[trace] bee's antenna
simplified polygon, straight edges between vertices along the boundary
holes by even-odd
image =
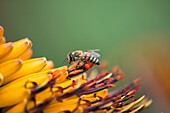
[[[63,62],[63,66],[65,64],[68,59],[67,57]]]

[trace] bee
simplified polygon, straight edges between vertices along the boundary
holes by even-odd
[[[78,60],[78,65],[81,61],[87,63],[88,62],[92,63],[96,65],[100,65],[100,63],[98,59],[96,58],[101,56],[97,53],[94,51],[101,51],[98,49],[94,50],[89,50],[85,51],[79,50],[72,52],[68,54],[66,59],[68,62],[70,64],[74,62],[77,62]]]

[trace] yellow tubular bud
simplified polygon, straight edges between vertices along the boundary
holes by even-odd
[[[30,49],[32,45],[30,39],[29,41],[26,37],[24,40],[18,42],[14,42],[13,44],[13,48],[11,52],[7,55],[1,59],[0,58],[0,63],[5,61],[19,57],[21,54]]]
[[[25,105],[25,103],[23,102],[21,103],[20,103],[8,110],[6,113],[25,113],[24,109]]]
[[[0,87],[3,82],[3,77],[1,73],[0,74]]]
[[[23,61],[20,59],[13,59],[15,60],[10,60],[5,62],[1,64],[0,65],[0,72],[3,76],[4,79],[14,73],[18,71],[16,70],[19,70],[21,68]]]
[[[43,69],[46,65],[47,63],[45,62],[47,62],[45,57],[41,58],[37,58],[24,61],[22,67],[15,73],[9,76],[5,79],[4,80],[4,84],[5,84],[11,81],[21,77],[25,75],[31,74],[37,72],[41,71],[41,69]]]
[[[6,41],[5,37],[3,36],[0,41],[0,45],[5,43]]]
[[[51,69],[55,66],[54,65],[52,61],[47,61],[47,65],[40,71],[43,71]]]
[[[33,53],[32,49],[28,49],[30,50],[24,52],[23,54],[18,57],[19,58],[23,60],[27,60],[31,58]]]
[[[21,39],[13,43],[18,44],[24,42],[26,40],[27,40],[31,41],[27,38],[23,38],[25,39]]]
[[[24,108],[27,103],[27,105],[27,107],[28,109],[34,106],[34,105],[33,101],[28,102],[28,104],[26,99],[24,99],[24,101],[16,105],[10,109],[6,112],[4,113],[26,113]],[[31,113],[33,112],[28,112]]]
[[[13,46],[12,42],[11,42],[4,44],[0,45],[0,58],[2,58],[8,54],[10,53],[13,48]]]
[[[11,82],[8,84],[0,88],[0,96],[1,94],[0,98],[1,102],[0,100],[0,107],[5,107],[17,104],[17,103],[22,102],[25,97],[26,97],[28,93],[26,88],[24,86],[26,82],[26,81],[30,80],[36,82],[37,84],[41,84],[45,81],[50,78],[52,78],[52,76],[53,75],[49,74],[49,71],[45,71],[45,72],[36,73],[25,76],[21,78],[17,79],[12,82]]]
[[[2,26],[0,26],[0,41],[2,39],[4,32],[4,30]]]
[[[52,104],[50,104],[46,107],[44,108],[43,112],[46,113],[58,113],[62,111],[66,111],[67,110],[72,111],[76,108],[78,104],[79,98],[73,98],[75,99],[70,99],[66,100],[68,99],[61,101],[63,102],[54,101],[50,103]]]
[[[74,113],[83,113],[83,109],[80,107],[78,107]]]

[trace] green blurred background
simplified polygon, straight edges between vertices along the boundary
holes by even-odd
[[[15,41],[25,37],[27,37],[33,41],[33,57],[38,57],[45,56],[49,60],[54,60],[55,67],[62,66],[63,61],[66,57],[67,53],[79,49],[83,50],[96,49],[100,49],[101,61],[107,59],[111,67],[118,64],[125,73],[125,78],[119,83],[122,85],[126,84],[138,77],[141,77],[143,85],[142,89],[139,93],[139,97],[143,94],[147,94],[149,98],[153,98],[153,104],[149,107],[151,108],[141,112],[167,113],[166,112],[170,111],[170,82],[170,28],[170,0],[130,0],[122,1],[106,0],[108,1],[100,0],[88,0],[84,1],[78,0],[50,0],[46,1],[36,0],[30,0],[4,1],[0,0],[0,25],[4,27],[5,31],[4,35],[8,41]]]

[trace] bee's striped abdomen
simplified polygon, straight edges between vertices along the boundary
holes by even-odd
[[[99,65],[100,64],[98,59],[96,57],[92,57],[94,58],[90,61],[93,63],[97,65]]]
[[[99,65],[100,64],[98,59],[92,55],[88,54],[87,54],[82,57],[82,61],[85,61],[83,62],[88,61],[94,64]]]

